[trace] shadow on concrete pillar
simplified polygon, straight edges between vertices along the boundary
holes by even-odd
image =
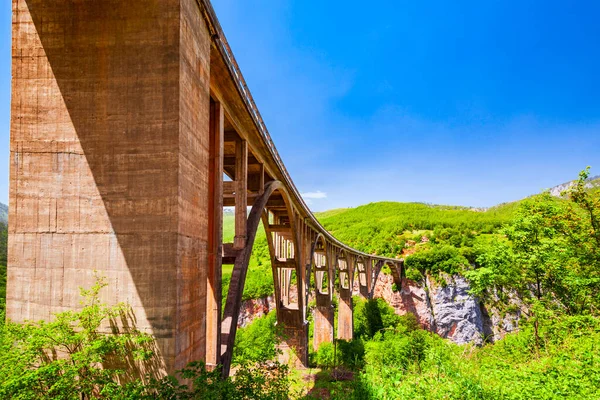
[[[337,338],[345,340],[353,340],[353,311],[352,298],[344,298],[340,297],[338,304],[338,321]]]

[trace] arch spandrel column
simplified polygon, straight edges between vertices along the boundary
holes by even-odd
[[[323,342],[332,342],[334,335],[334,310],[332,304],[333,286],[333,249],[331,244],[327,243],[320,234],[316,239],[312,257],[315,276],[315,291],[316,305],[313,311],[314,328],[313,341],[313,349],[316,351]]]
[[[352,340],[353,338],[353,315],[352,290],[354,263],[355,257],[350,254],[345,254],[342,250],[338,255],[338,269],[340,277],[339,288],[338,317],[337,339]]]
[[[372,259],[369,257],[360,257],[357,261],[357,268],[359,287],[359,292],[360,296],[366,299],[369,299],[372,277]]]

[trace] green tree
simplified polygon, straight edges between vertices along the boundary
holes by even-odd
[[[506,288],[515,290],[526,303],[541,302],[543,306],[571,314],[586,312],[597,314],[600,301],[600,252],[598,227],[600,223],[600,200],[598,194],[586,187],[589,173],[587,169],[581,172],[579,179],[568,193],[569,199],[556,198],[545,192],[521,202],[512,222],[501,231],[508,241],[497,239],[475,248],[477,269],[464,273],[471,282],[474,293],[480,295],[494,287],[498,289]]]

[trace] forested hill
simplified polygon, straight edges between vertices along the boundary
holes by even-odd
[[[487,209],[418,203],[376,202],[354,208],[336,209],[314,214],[317,218],[336,238],[349,245],[367,253],[395,257],[405,252],[407,243],[420,241],[422,237],[444,239],[455,247],[462,247],[475,237],[484,234],[491,234],[497,232],[499,228],[511,222],[523,201],[534,199],[542,195],[533,195],[525,199],[498,205]],[[565,191],[573,188],[577,181],[573,180],[553,187],[544,192],[556,197],[564,198]],[[600,191],[600,175],[585,180],[585,188],[594,193]]]
[[[507,203],[483,211],[465,207],[434,205],[419,203],[377,202],[354,208],[332,210],[315,214],[326,229],[343,242],[362,251],[372,254],[384,255],[393,257],[401,254],[407,242],[411,240],[417,241],[421,239],[425,231],[453,233],[462,233],[469,235],[493,232],[511,220],[520,202]]]
[[[4,224],[6,225],[8,221],[8,206],[2,203],[0,203],[0,223]]]

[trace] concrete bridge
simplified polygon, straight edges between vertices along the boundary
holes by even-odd
[[[314,347],[334,338],[333,296],[339,296],[337,338],[352,339],[352,291],[356,279],[362,296],[370,297],[380,269],[388,263],[399,286],[402,273],[402,261],[362,253],[341,243],[319,224],[301,197],[278,154],[208,0],[60,0],[13,0],[13,25],[9,243],[7,313],[12,320],[50,319],[52,313],[79,307],[79,286],[90,287],[97,270],[110,281],[102,299],[109,303],[129,302],[138,328],[155,335],[163,370],[169,373],[195,359],[223,365],[225,375],[229,371],[243,289],[251,251],[260,221],[266,230],[274,280],[278,322],[284,326],[287,346],[295,350],[297,361],[306,364],[308,344],[307,304],[313,289],[316,297]],[[222,207],[235,207],[235,242],[222,243]],[[221,310],[221,265],[234,264],[229,293]]]

